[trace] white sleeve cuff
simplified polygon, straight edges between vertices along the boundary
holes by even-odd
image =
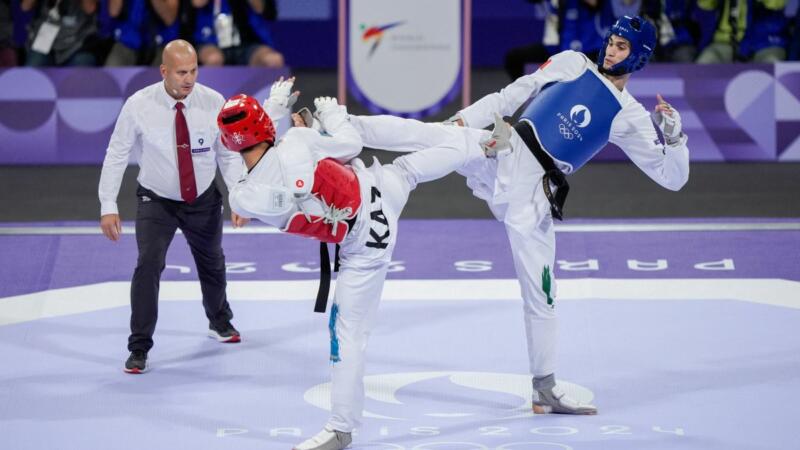
[[[111,214],[118,214],[118,207],[116,202],[114,201],[103,201],[105,202],[101,202],[101,216]]]

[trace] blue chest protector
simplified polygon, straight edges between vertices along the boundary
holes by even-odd
[[[569,164],[574,172],[587,162],[607,144],[613,119],[622,109],[621,104],[597,74],[588,69],[574,81],[558,82],[545,87],[531,102],[519,118],[529,120],[533,124],[542,147],[556,160]]]

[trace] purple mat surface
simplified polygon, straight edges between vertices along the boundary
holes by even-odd
[[[601,413],[595,417],[534,416],[512,419],[526,399],[506,392],[468,388],[448,381],[448,373],[526,374],[526,364],[520,308],[512,302],[490,303],[409,302],[384,304],[369,350],[368,377],[432,373],[431,377],[401,386],[395,395],[400,404],[367,400],[366,409],[394,419],[366,419],[355,448],[424,448],[449,449],[496,448],[512,442],[548,442],[583,449],[725,449],[790,448],[797,439],[793,406],[800,400],[800,338],[795,332],[800,312],[720,300],[701,302],[650,302],[643,304],[609,301],[565,303],[562,308],[560,379],[592,389]],[[5,448],[21,450],[49,448],[106,449],[112,441],[115,448],[284,449],[319,430],[328,413],[304,400],[304,392],[328,380],[326,317],[311,314],[306,304],[278,302],[254,303],[232,302],[244,340],[241,345],[221,345],[205,337],[201,305],[163,303],[148,375],[130,376],[122,373],[128,316],[126,308],[0,327],[0,351],[9,363],[0,370],[0,426]],[[568,448],[530,445],[503,448]],[[444,446],[435,442],[473,443]]]
[[[800,403],[800,307],[791,289],[750,289],[751,295],[780,302],[765,305],[699,291],[697,299],[662,291],[654,301],[652,289],[642,289],[640,299],[591,298],[560,302],[559,380],[592,394],[601,414],[593,417],[535,416],[524,413],[530,395],[520,302],[512,300],[443,300],[435,291],[416,300],[384,301],[368,352],[367,383],[380,388],[364,407],[370,413],[351,448],[376,450],[667,449],[713,450],[794,448],[799,439],[793,405]],[[223,345],[205,337],[206,323],[199,300],[161,301],[150,372],[136,377],[122,373],[129,315],[124,292],[109,287],[93,300],[110,306],[94,311],[47,316],[0,326],[0,448],[19,450],[51,448],[108,449],[285,449],[318,431],[326,419],[325,394],[329,378],[327,316],[311,313],[311,301],[295,301],[288,292],[271,293],[272,300],[230,297],[236,325],[244,336],[241,345]],[[712,287],[718,278],[744,286],[769,286],[780,279],[800,281],[799,231],[559,232],[557,257],[569,266],[596,259],[598,270],[556,270],[565,284],[591,278],[618,278],[620,283],[677,281],[688,278]],[[100,235],[0,235],[0,322],[25,308],[24,301],[62,296],[53,289],[129,280],[136,255],[133,234],[113,245]],[[452,280],[452,294],[469,296],[460,282],[482,279],[499,287],[514,274],[502,226],[492,221],[402,221],[392,280]],[[276,234],[224,235],[230,281],[317,280],[317,243]],[[175,237],[164,281],[192,281],[197,278],[183,237]],[[631,270],[629,260],[653,263],[660,259],[668,261],[665,270]]]
[[[557,277],[562,278],[774,278],[800,280],[800,229],[783,231],[582,232],[557,232]],[[113,243],[97,235],[0,235],[0,298],[51,289],[108,281],[129,281],[135,265],[136,246],[133,234],[125,234],[119,242]],[[402,220],[390,279],[490,279],[515,277],[508,242],[502,224],[489,220]],[[313,241],[280,234],[225,234],[223,242],[230,280],[281,280],[318,279],[318,244]],[[163,280],[192,281],[197,279],[192,258],[184,238],[180,235],[175,238],[168,254]],[[675,221],[640,221],[571,221],[567,224],[675,224]],[[690,224],[721,224],[721,221],[681,221]],[[72,223],[54,225],[96,227],[95,223]],[[659,270],[646,270],[660,261]],[[771,220],[763,223],[790,223]],[[738,223],[735,219],[723,223]]]

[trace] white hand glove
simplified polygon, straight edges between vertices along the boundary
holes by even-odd
[[[479,142],[487,158],[496,158],[499,156],[504,156],[509,154],[513,151],[510,144],[511,130],[510,125],[504,121],[500,115],[495,113],[495,119],[493,131],[489,137],[483,139]]]
[[[279,106],[283,108],[290,109],[297,100],[299,93],[297,92],[292,93],[292,89],[295,78],[293,77],[285,80],[281,76],[271,87],[269,96],[267,103]]]
[[[343,105],[339,105],[337,99],[332,97],[319,97],[314,100],[316,110],[314,114],[321,124],[324,130],[329,132],[339,127],[343,122],[347,121],[347,110]]]
[[[665,140],[668,145],[674,145],[680,142],[683,136],[682,131],[682,126],[680,114],[672,106],[665,102],[659,96],[660,102],[656,109],[651,115],[652,119],[662,132],[664,136]]]

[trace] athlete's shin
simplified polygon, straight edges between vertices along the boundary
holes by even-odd
[[[389,151],[406,152],[411,152],[438,145],[452,136],[448,128],[440,124],[426,123],[415,120],[386,115],[368,116],[361,116],[351,115],[349,120],[360,135],[366,147]]]

